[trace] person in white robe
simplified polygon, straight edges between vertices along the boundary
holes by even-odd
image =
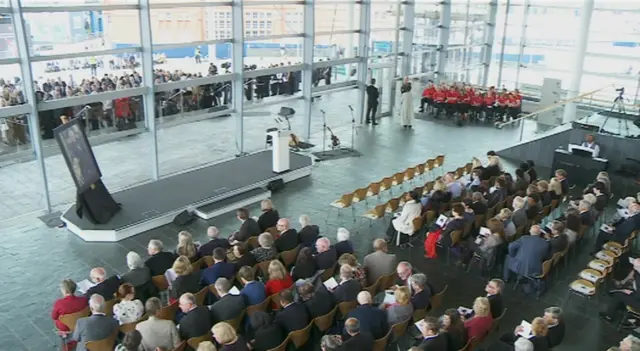
[[[402,84],[401,89],[400,114],[400,124],[405,128],[412,128],[412,123],[414,118],[413,105],[413,99],[411,91],[411,84],[408,77],[405,77]]]

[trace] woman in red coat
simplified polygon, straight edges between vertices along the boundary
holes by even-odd
[[[268,280],[265,286],[267,296],[271,296],[289,288],[293,285],[293,281],[291,277],[287,272],[285,268],[281,262],[277,260],[272,260],[269,265],[268,270]],[[274,308],[279,308],[276,303]]]
[[[474,302],[473,309],[474,313],[473,317],[465,321],[464,325],[467,331],[467,335],[469,339],[474,338],[477,340],[483,340],[488,333],[492,325],[493,319],[490,310],[490,304],[488,298],[484,297],[478,297]]]
[[[77,287],[76,283],[70,279],[64,279],[60,286],[63,297],[55,301],[52,309],[51,316],[55,324],[56,328],[62,336],[70,333],[70,329],[63,323],[59,320],[60,316],[79,312],[88,306],[88,301],[86,297],[82,296],[74,296]],[[72,349],[75,342],[71,342],[64,345],[66,350]]]

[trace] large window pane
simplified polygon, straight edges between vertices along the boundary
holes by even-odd
[[[396,35],[395,31],[377,31],[371,33],[369,46],[370,48],[369,56],[387,56],[395,52],[395,47],[396,43],[395,41]]]
[[[386,29],[402,27],[404,22],[402,12],[402,8],[397,1],[382,1],[378,2],[371,3],[371,27],[373,30],[378,29]],[[397,22],[399,26],[395,26]]]
[[[244,6],[244,23],[243,28],[245,37],[251,37],[290,34],[298,34],[303,32],[303,5],[283,4],[282,5]]]
[[[9,14],[0,14],[0,59],[11,58],[18,57],[17,47],[11,15]]]
[[[138,12],[133,10],[119,10],[115,11],[54,12],[40,13],[24,13],[25,27],[29,34],[28,38],[31,55],[36,56],[52,55],[74,53],[81,53],[87,51],[107,50],[140,45],[139,22]]]
[[[245,41],[244,48],[244,64],[247,66],[255,65],[258,69],[279,66],[287,66],[296,64],[302,62],[302,52],[303,38],[298,37],[289,38],[269,39],[250,41]]]
[[[229,39],[232,37],[231,16],[231,6],[212,6],[210,7],[183,7],[164,9],[152,9],[150,12],[151,16],[152,38],[154,45],[183,43],[221,39]],[[165,55],[170,58],[183,58],[187,56],[192,57],[195,55],[195,48],[174,48],[169,50],[164,50]],[[210,56],[211,47],[203,46],[200,49],[200,54],[204,57]]]
[[[354,3],[350,4],[318,4],[314,7],[315,17],[315,32],[329,32],[347,30],[353,30],[358,29],[360,18],[360,5]]]
[[[334,59],[347,58],[352,58],[358,56],[357,49],[359,37],[357,33],[351,33],[349,34],[319,35],[315,36],[314,51],[314,57],[326,57]]]
[[[54,1],[40,0],[21,0],[22,7],[35,6],[39,6],[66,7],[71,6],[94,5],[111,5],[136,4],[139,2],[136,0],[93,0],[89,1],[67,0],[58,0]],[[9,0],[1,0],[0,4],[7,5],[9,4]]]

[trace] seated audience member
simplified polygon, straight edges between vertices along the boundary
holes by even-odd
[[[517,240],[509,244],[508,253],[505,263],[503,280],[507,283],[512,272],[520,276],[530,276],[542,273],[542,262],[549,257],[550,248],[549,243],[545,239],[541,237],[541,229],[539,225],[533,225],[530,229],[530,235],[524,235]]]
[[[549,348],[553,348],[560,345],[565,335],[565,326],[564,322],[562,318],[562,309],[558,307],[548,307],[544,312],[543,319],[546,321],[548,330],[547,335],[548,342]]]
[[[390,241],[395,237],[396,233],[412,234],[414,233],[413,220],[421,215],[422,211],[422,207],[419,202],[419,194],[415,191],[411,191],[405,195],[405,204],[403,205],[401,213],[391,221],[387,230],[386,240]]]
[[[551,201],[556,200],[560,201],[563,197],[561,181],[554,177],[552,177],[549,182],[549,193],[551,197]]]
[[[259,226],[261,232],[265,232],[269,228],[276,227],[278,220],[280,219],[278,211],[273,208],[273,204],[270,199],[262,200],[260,207],[262,212],[257,222]]]
[[[97,284],[87,290],[84,295],[89,298],[93,294],[98,294],[104,297],[106,301],[113,299],[116,292],[121,283],[119,275],[115,275],[107,278],[105,269],[101,267],[95,267],[90,272],[90,281],[95,284]]]
[[[271,296],[291,287],[293,285],[293,281],[291,277],[287,272],[285,268],[281,262],[277,260],[272,260],[268,267],[268,280],[265,286],[267,296]]]
[[[353,254],[354,252],[353,243],[349,240],[350,236],[349,231],[345,228],[342,227],[337,229],[337,242],[334,246],[336,250],[336,253],[338,257],[342,256],[344,254]]]
[[[174,253],[168,252],[163,251],[163,243],[159,240],[154,239],[149,242],[147,251],[150,257],[145,262],[145,266],[148,267],[152,276],[164,275],[166,270],[170,269],[177,257]]]
[[[349,312],[347,316],[349,318],[354,318],[360,321],[360,327],[361,331],[371,334],[376,340],[385,336],[389,329],[387,322],[387,317],[384,311],[377,307],[373,306],[371,294],[366,291],[362,291],[357,295],[358,306]]]
[[[525,172],[521,169],[516,169],[515,172],[516,177],[515,182],[515,186],[516,194],[520,196],[526,195],[526,191],[529,185],[528,181],[525,177]]]
[[[420,343],[417,348],[419,350],[452,350],[449,344],[449,341],[445,333],[440,333],[440,327],[439,323],[437,319],[433,317],[424,317],[424,327],[420,331],[422,335]]]
[[[536,184],[529,184],[526,191],[526,196],[530,196],[534,194],[538,195],[540,197],[537,203],[539,209],[542,210],[543,206],[542,204],[542,200],[540,196],[538,188]]]
[[[277,347],[284,341],[286,337],[279,325],[273,323],[272,317],[268,313],[261,311],[256,311],[250,317],[250,324],[253,331],[254,339],[252,342],[252,348],[256,351],[266,351]]]
[[[506,191],[507,196],[514,196],[516,192],[516,186],[512,176],[510,173],[505,173],[500,177],[504,179],[504,187]]]
[[[215,323],[234,319],[240,315],[246,306],[243,297],[239,295],[234,295],[230,294],[231,284],[227,278],[221,277],[216,280],[214,286],[218,294],[218,300],[213,305],[209,306],[212,316],[212,322]]]
[[[145,266],[140,256],[135,252],[132,251],[127,254],[126,259],[129,272],[122,275],[121,280],[122,283],[130,283],[135,289],[151,282],[151,274],[149,268]]]
[[[349,301],[353,301],[357,299],[357,294],[360,292],[361,288],[360,282],[354,279],[353,280],[354,274],[352,267],[346,264],[340,266],[338,285],[333,291],[333,295],[336,302],[337,303]]]
[[[197,348],[196,351],[217,351],[217,349],[213,342],[209,341],[204,341],[199,343]]]
[[[219,247],[225,250],[225,251],[230,248],[230,244],[228,240],[219,237],[219,232],[218,228],[214,226],[210,226],[207,230],[207,236],[210,240],[210,241],[201,246],[198,251],[200,257],[209,256],[213,255],[213,250]]]
[[[432,289],[428,284],[426,275],[421,273],[417,273],[412,275],[409,279],[411,292],[412,292],[411,300],[414,310],[418,310],[425,309],[430,306],[430,300],[433,294]]]
[[[429,195],[421,199],[421,204],[425,210],[432,210],[439,214],[443,205],[450,202],[452,198],[451,192],[449,192],[443,180],[438,178],[434,183],[433,189]]]
[[[240,294],[244,299],[246,306],[251,306],[256,305],[263,302],[267,297],[266,293],[266,289],[263,283],[259,280],[255,280],[254,272],[252,268],[248,266],[245,266],[240,268],[238,275],[243,286],[242,291],[241,289]]]
[[[620,342],[619,347],[619,351],[639,351],[640,349],[640,338],[637,337],[630,334],[629,334]]]
[[[533,220],[539,215],[542,210],[542,208],[540,202],[540,198],[538,194],[532,194],[526,197],[525,212],[527,219],[532,220]]]
[[[117,298],[121,300],[113,306],[113,316],[118,320],[121,325],[134,322],[143,316],[144,312],[144,307],[141,301],[135,298],[135,289],[131,283],[125,283],[120,285],[116,294]]]
[[[521,162],[517,170],[521,170],[522,172],[522,178],[526,180],[529,185],[532,181],[532,180],[529,173],[528,172],[530,168],[529,164],[525,162]]]
[[[550,205],[552,200],[551,194],[549,191],[549,184],[547,181],[541,180],[543,181],[538,181],[536,185],[541,199],[542,206],[544,207]]]
[[[346,334],[350,337],[337,349],[340,350],[372,350],[375,341],[372,335],[366,332],[360,330],[360,321],[355,318],[348,318],[345,323],[344,329]]]
[[[603,183],[604,187],[605,186],[604,190],[604,194],[608,197],[611,193],[611,181],[609,177],[608,173],[603,171],[604,172],[599,172],[599,173],[596,178],[596,183],[599,182]]]
[[[504,226],[498,219],[492,218],[487,221],[486,227],[491,233],[485,237],[478,235],[477,239],[472,237],[471,237],[460,245],[464,248],[464,252],[461,258],[461,263],[465,266],[469,264],[474,254],[477,254],[483,258],[484,265],[483,268],[488,267],[492,267],[496,260],[497,252],[498,247],[505,242]]]
[[[388,246],[385,240],[380,238],[373,241],[374,252],[364,257],[363,263],[367,276],[368,282],[366,286],[372,286],[381,276],[393,273],[397,265],[397,259],[395,255],[387,253]]]
[[[201,290],[202,287],[200,283],[200,272],[193,272],[191,263],[186,256],[180,256],[175,261],[172,268],[176,275],[176,279],[172,282],[169,293],[170,301],[175,301],[181,296],[186,293],[190,293],[194,294]]]
[[[505,239],[509,239],[513,237],[516,233],[517,229],[512,219],[512,211],[507,208],[503,208],[494,218],[498,219],[503,225],[504,231]]]
[[[596,197],[596,201],[594,205],[596,211],[600,212],[599,213],[604,211],[607,205],[608,196],[604,193],[606,192],[605,185],[601,182],[596,182],[592,189],[593,189],[593,193]]]
[[[173,321],[165,320],[157,317],[158,312],[162,309],[162,304],[159,298],[155,297],[152,297],[145,302],[145,309],[146,313],[149,317],[148,319],[137,324],[135,329],[141,332],[143,349],[146,350],[156,350],[156,348],[163,348],[171,350],[179,345],[181,341],[178,331]]]
[[[534,346],[532,342],[525,338],[518,338],[514,344],[514,351],[535,351]]]
[[[71,330],[66,325],[59,320],[60,316],[79,312],[88,306],[88,299],[84,296],[75,296],[77,285],[72,279],[64,279],[59,286],[63,297],[54,302],[51,316],[54,321],[56,329],[63,332],[68,332]]]
[[[247,266],[251,267],[255,266],[258,262],[255,256],[250,252],[248,252],[246,243],[239,243],[233,246],[233,252],[235,259],[233,262],[236,271],[242,267]]]
[[[209,332],[210,329],[213,324],[211,320],[211,313],[207,307],[199,306],[196,303],[195,295],[191,293],[185,293],[179,297],[179,309],[185,314],[180,321],[179,328],[179,333],[182,340],[187,340],[194,337],[199,337]]]
[[[531,331],[532,337],[527,339],[533,344],[535,351],[545,351],[549,350],[549,341],[547,337],[548,329],[547,323],[544,319],[540,317],[535,317],[531,323]],[[524,328],[520,325],[515,328],[514,332],[504,334],[500,337],[499,341],[508,345],[514,345],[517,340],[521,338],[519,334],[523,332]]]
[[[499,203],[505,200],[508,195],[505,180],[502,178],[497,178],[494,185],[487,196],[488,201],[487,202],[488,207],[494,207]]]
[[[310,282],[305,282],[304,284],[298,287],[298,293],[300,300],[306,307],[312,319],[325,315],[331,311],[335,306],[335,302],[333,296],[324,288],[315,289],[314,285]]]
[[[409,262],[403,261],[398,264],[396,270],[397,277],[395,282],[395,286],[391,288],[393,290],[401,286],[405,286],[410,288],[411,284],[409,278],[414,274],[412,265]]]
[[[487,213],[488,207],[483,196],[480,192],[477,191],[472,194],[471,198],[472,202],[471,207],[476,215],[483,215]]]
[[[295,265],[292,271],[292,277],[294,281],[302,280],[307,279],[314,277],[317,271],[316,265],[310,248],[304,246],[298,253],[296,260]]]
[[[338,257],[337,252],[335,248],[331,246],[331,243],[328,238],[322,237],[317,240],[315,245],[317,253],[314,258],[318,270],[323,270],[330,269],[335,266]]]
[[[502,296],[501,294],[504,288],[504,282],[499,279],[491,279],[485,287],[486,296],[489,301],[491,314],[494,319],[501,317],[501,316],[504,311]]]
[[[104,339],[108,337],[119,328],[118,322],[111,317],[105,314],[105,298],[99,294],[92,294],[89,299],[89,305],[91,312],[91,316],[78,319],[76,322],[75,329],[73,333],[72,340],[77,342],[76,351],[87,351],[85,344],[89,341],[94,341]]]
[[[185,231],[181,231],[178,235],[178,244],[175,252],[176,256],[186,256],[189,260],[192,263],[196,262],[199,258],[198,251],[196,246],[193,242],[192,236],[189,232]]]
[[[286,334],[297,330],[304,329],[310,322],[311,318],[307,309],[303,304],[295,302],[291,290],[284,290],[279,293],[280,299],[280,305],[281,309],[276,312],[274,322],[279,325]]]
[[[514,224],[517,228],[525,225],[527,220],[527,215],[525,209],[524,210],[525,204],[525,199],[517,195],[513,200],[512,206],[513,208],[513,212],[511,217]]]
[[[492,177],[499,177],[502,172],[500,159],[498,156],[494,155],[490,155],[489,157],[488,155],[488,163],[484,170],[483,175],[486,180],[488,180]]]
[[[447,187],[448,192],[450,192],[453,199],[456,199],[461,197],[464,189],[463,184],[458,181],[455,178],[455,174],[451,172],[448,172],[444,177],[445,186]]]
[[[274,245],[279,253],[280,252],[291,250],[298,246],[299,242],[298,234],[296,230],[290,227],[290,221],[286,218],[280,218],[277,223],[276,228],[280,232],[280,236],[276,239]]]
[[[562,196],[568,196],[568,193],[570,189],[569,183],[567,177],[566,179],[567,174],[565,170],[561,169],[559,169],[555,171],[555,177],[560,183],[562,194]]]
[[[233,278],[236,272],[236,268],[234,264],[226,261],[227,257],[226,252],[221,248],[216,248],[213,252],[213,265],[205,269],[202,273],[201,284],[204,286],[208,286],[214,284],[219,278],[223,277],[229,279]]]
[[[567,237],[569,245],[572,245],[577,239],[579,233],[581,229],[581,221],[578,210],[574,208],[568,208],[565,214],[565,221],[564,223],[566,228],[564,232]]]
[[[260,247],[254,248],[251,252],[256,259],[258,263],[272,260],[276,258],[278,254],[278,252],[274,245],[273,236],[269,233],[263,233],[259,235],[258,240]]]
[[[597,237],[594,252],[600,251],[602,247],[606,242],[613,241],[623,244],[626,239],[636,230],[640,229],[640,208],[640,204],[634,203],[629,206],[629,217],[616,226],[610,231],[606,231],[601,229]]]
[[[316,225],[312,225],[308,215],[302,215],[299,217],[299,221],[301,228],[298,234],[299,239],[300,243],[303,247],[307,247],[309,248],[313,247],[315,243],[319,236],[319,227]]]
[[[322,351],[334,351],[339,350],[341,345],[342,345],[342,339],[340,336],[336,335],[325,335],[323,336],[322,336],[320,345]]]
[[[138,351],[141,349],[142,337],[140,332],[136,330],[132,330],[124,335],[121,343],[116,346],[115,351]]]
[[[340,256],[338,260],[338,265],[342,266],[343,265],[348,265],[353,271],[354,279],[358,281],[362,287],[366,287],[367,281],[366,272],[363,266],[360,265],[354,255],[349,253],[345,253]]]
[[[471,207],[472,203],[472,199],[466,198],[462,200],[461,204],[462,204],[464,208],[464,212],[463,217],[466,223],[470,223],[468,222],[474,223],[475,221],[475,214],[472,208]]]
[[[469,182],[466,184],[465,189],[469,192],[476,192],[479,188],[481,184],[482,180],[482,175],[483,171],[480,169],[475,169],[471,172]]]
[[[559,221],[554,221],[551,226],[550,233],[545,235],[548,240],[550,244],[550,256],[554,255],[555,253],[564,251],[568,247],[569,243],[568,238],[564,232],[565,231],[564,224]]]
[[[397,288],[394,292],[395,303],[393,303],[386,308],[387,318],[387,323],[391,326],[397,323],[403,322],[408,319],[412,316],[414,310],[411,301],[411,294],[409,288],[405,286]]]
[[[238,335],[233,327],[229,324],[225,322],[218,322],[211,328],[211,332],[218,345],[221,345],[220,351],[249,351],[249,349],[246,342],[241,335]]]
[[[428,233],[424,243],[425,251],[425,258],[437,258],[436,247],[438,242],[447,249],[453,244],[451,234],[458,230],[463,230],[466,224],[464,217],[464,206],[458,202],[452,205],[451,216],[443,228],[438,227],[434,223],[434,228]]]
[[[527,171],[527,172],[529,176],[531,184],[532,183],[537,181],[538,179],[538,175],[536,170],[535,169],[535,164],[533,160],[527,160],[526,163],[527,163],[529,167]]]
[[[455,309],[447,309],[438,321],[440,326],[439,333],[445,337],[447,341],[448,347],[441,350],[453,350],[457,351],[461,349],[466,345],[467,339],[467,332],[459,312]]]
[[[590,206],[590,208],[589,212],[591,216],[591,220],[595,223],[598,218],[599,214],[596,210],[595,208],[595,204],[597,200],[595,195],[590,193],[583,196],[583,200],[588,202]]]
[[[467,338],[477,338],[482,339],[488,332],[491,327],[493,319],[491,315],[490,305],[489,300],[485,297],[477,297],[473,305],[473,317],[472,317],[464,322],[465,329],[467,330]]]
[[[627,305],[635,310],[640,309],[640,291],[638,290],[640,287],[640,258],[633,259],[633,267],[624,280],[615,283],[622,289],[613,291],[609,295],[611,298],[605,311],[599,314],[602,319],[608,322],[613,322],[616,318],[618,313],[624,311]],[[626,328],[635,328],[637,324],[626,321],[621,325]]]
[[[238,219],[241,223],[239,230],[230,236],[229,239],[230,243],[234,243],[237,241],[242,242],[247,241],[250,237],[259,235],[261,232],[260,228],[258,224],[254,219],[249,216],[249,212],[246,208],[241,208],[236,210],[236,215]]]
[[[591,203],[587,201],[583,200],[582,199],[579,203],[578,208],[580,219],[581,225],[589,226],[593,225],[593,217],[590,210],[591,210]]]

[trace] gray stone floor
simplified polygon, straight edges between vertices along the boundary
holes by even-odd
[[[32,214],[1,222],[0,260],[2,289],[0,296],[0,341],[2,350],[49,350],[56,342],[49,314],[52,302],[59,296],[58,282],[65,277],[80,280],[87,278],[91,267],[104,266],[110,275],[126,271],[125,254],[132,249],[145,257],[148,239],[158,238],[171,250],[177,243],[177,233],[184,229],[191,231],[196,239],[204,242],[207,225],[217,225],[226,236],[239,225],[232,213],[207,221],[197,221],[184,228],[168,225],[116,243],[86,243],[64,229],[49,229]],[[359,219],[354,223],[348,210],[339,218],[327,205],[342,194],[440,154],[446,154],[445,169],[453,169],[468,162],[472,156],[483,157],[488,150],[501,148],[513,144],[518,138],[518,129],[497,129],[479,126],[455,127],[445,123],[416,120],[414,131],[403,130],[395,119],[384,118],[379,126],[358,128],[356,146],[364,156],[317,163],[311,177],[288,184],[284,190],[273,195],[273,200],[280,213],[294,219],[307,213],[315,223],[320,225],[322,234],[334,240],[337,227],[343,226],[350,229],[360,258],[368,252],[373,238],[382,236],[387,223],[377,222],[370,229],[367,222]],[[233,142],[233,121],[227,117],[167,128],[159,133],[160,162],[163,175],[227,157],[236,152]],[[149,149],[148,136],[142,135],[95,147],[95,151],[108,188],[115,189],[147,180],[149,176]],[[619,335],[609,325],[601,325],[595,314],[595,304],[587,304],[573,299],[567,312],[569,330],[565,343],[556,350],[601,350],[617,342]],[[437,285],[449,284],[450,289],[444,302],[447,307],[468,306],[474,297],[483,294],[484,280],[472,273],[467,277],[459,269],[447,266],[441,262],[425,262],[419,245],[410,252],[400,252],[402,258],[409,259]],[[25,163],[0,169],[3,206],[20,211],[38,209],[32,205],[42,195],[35,180],[35,165]],[[588,259],[584,255],[572,260],[581,261],[561,273],[561,278],[539,302],[515,292],[507,291],[509,313],[507,331],[524,319],[530,320],[550,304],[560,304],[566,292],[566,283]],[[344,101],[354,101],[351,91],[321,98],[313,109],[326,109],[340,137],[349,141],[349,116]],[[68,202],[73,195],[70,179],[59,155],[46,158],[56,204]],[[253,117],[251,122],[246,121],[247,150],[262,148],[263,129],[271,123],[267,119]],[[314,144],[319,142],[322,121],[319,115],[314,114]],[[27,197],[23,208],[14,198]],[[357,206],[357,215],[362,214],[367,206]],[[301,122],[301,117],[295,117],[294,131]],[[14,182],[9,185],[3,180],[12,177]],[[257,208],[253,207],[252,214],[258,214]],[[372,200],[369,208],[378,201]]]

